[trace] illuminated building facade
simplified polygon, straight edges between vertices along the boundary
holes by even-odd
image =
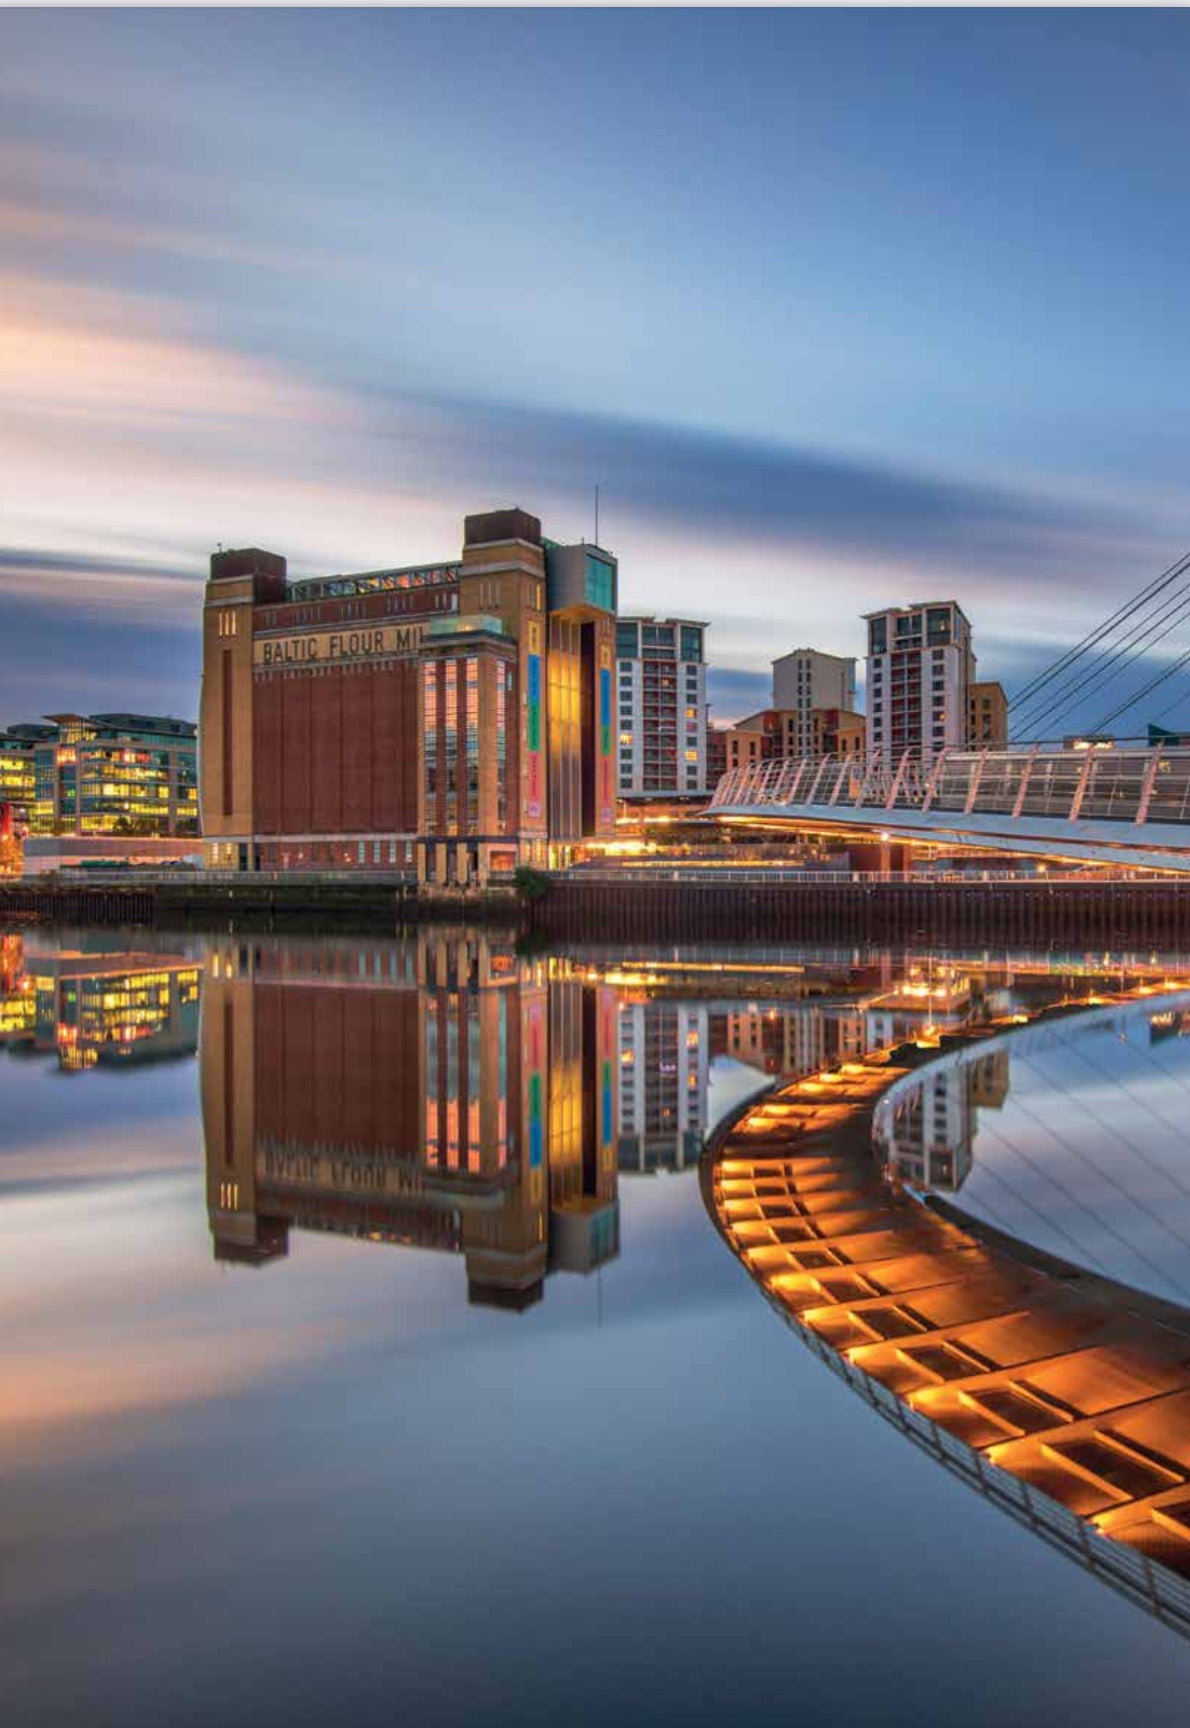
[[[216,1258],[255,1266],[285,1255],[290,1228],[333,1232],[371,1241],[431,1248],[463,1257],[471,1302],[520,1310],[538,1301],[551,1270],[589,1271],[618,1254],[614,1006],[611,992],[517,957],[485,937],[426,934],[413,943],[215,941],[206,980],[202,1032],[202,1103],[207,1152],[209,1218]]]
[[[201,967],[187,956],[157,953],[44,951],[24,943],[14,964],[12,955],[0,970],[0,1045],[28,1055],[54,1055],[63,1072],[79,1072],[100,1065],[122,1066],[193,1055],[197,1047]]]
[[[128,713],[68,714],[48,716],[48,723],[17,726],[0,735],[0,800],[11,802],[32,835],[186,836],[198,834],[197,727],[190,721]]]
[[[27,827],[35,799],[37,781],[34,752],[36,744],[52,742],[56,736],[56,728],[49,724],[25,723],[0,732],[0,801],[9,804],[15,823]]]
[[[620,617],[616,629],[618,732],[618,787],[621,798],[702,795],[707,790],[707,727],[705,621],[637,617]]]
[[[255,548],[213,555],[204,611],[201,798],[206,863],[220,869],[365,869],[417,874],[420,880],[463,885],[509,874],[519,865],[566,864],[585,840],[615,833],[613,689],[617,568],[614,557],[592,545],[561,546],[542,538],[540,521],[519,508],[466,517],[461,560],[290,583],[284,558]]]

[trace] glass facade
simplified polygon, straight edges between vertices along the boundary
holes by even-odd
[[[615,573],[612,565],[606,560],[588,552],[586,560],[586,599],[592,605],[607,611],[614,611],[616,603],[615,594]]]
[[[134,715],[56,716],[53,725],[14,729],[0,745],[0,799],[25,807],[30,833],[37,835],[185,836],[199,832],[196,727],[190,722]]]

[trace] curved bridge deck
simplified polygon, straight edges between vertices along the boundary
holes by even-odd
[[[1148,869],[1190,871],[1190,749],[1174,747],[1080,749],[1041,745],[1008,749],[943,750],[926,766],[910,751],[896,758],[877,750],[867,761],[851,758],[777,759],[734,768],[718,783],[709,808],[712,815],[737,821],[841,833],[876,832],[895,838]]]
[[[924,1052],[906,1048],[784,1086],[746,1109],[703,1162],[704,1195],[718,1228],[770,1301],[810,1346],[893,1424],[1004,1508],[1122,1592],[1190,1635],[1190,1315],[1069,1267],[1012,1252],[889,1184],[871,1149],[873,1107],[892,1082],[922,1064]]]

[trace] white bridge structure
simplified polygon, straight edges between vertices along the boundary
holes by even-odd
[[[884,838],[999,851],[1147,871],[1190,871],[1190,747],[1096,746],[1077,748],[1043,744],[1016,748],[944,750],[926,765],[912,752],[893,758],[876,751],[868,758],[775,759],[730,770],[719,782],[707,811],[711,817],[811,832],[878,835]]]

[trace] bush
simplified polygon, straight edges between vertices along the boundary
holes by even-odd
[[[530,903],[540,901],[549,891],[549,878],[544,873],[529,866],[521,865],[514,870],[513,881],[514,888],[521,899]]]

